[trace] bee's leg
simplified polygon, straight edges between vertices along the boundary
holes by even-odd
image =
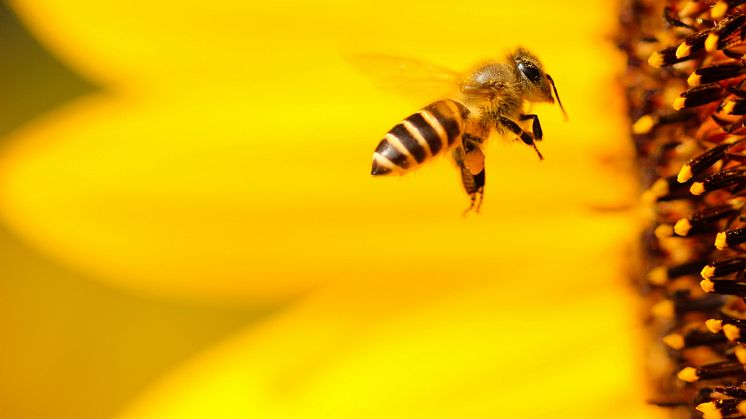
[[[476,136],[469,133],[464,133],[462,136],[461,141],[465,152],[468,153],[476,149],[481,148],[483,141],[482,139]]]
[[[460,170],[463,187],[471,199],[470,206],[464,211],[464,215],[473,209],[478,213],[482,203],[485,181],[485,171],[482,163],[481,169],[478,173],[474,173],[465,165],[465,158],[468,158],[469,153],[481,153],[481,149],[475,149],[465,153],[463,147],[456,147],[453,152],[453,157]]]
[[[464,215],[474,208],[476,213],[479,213],[483,200],[485,180],[485,169],[475,175],[468,171],[468,169],[462,168],[462,181],[470,197],[470,206],[464,211]]]
[[[533,136],[536,141],[541,141],[543,137],[542,129],[537,115],[533,114],[520,114],[520,120],[523,121],[530,119],[533,119],[532,126],[532,130]]]
[[[539,151],[537,147],[531,134],[526,132],[515,122],[507,118],[500,116],[498,122],[510,131],[519,137],[524,143],[533,147],[541,161],[543,157]]]
[[[463,156],[461,160],[463,161],[463,167],[467,168],[471,174],[477,174],[483,171],[485,157],[482,150],[483,139],[475,135],[468,133],[464,133],[461,139],[461,143],[463,151]]]

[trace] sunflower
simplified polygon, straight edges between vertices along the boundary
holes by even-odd
[[[9,261],[50,267],[34,290],[49,300],[27,299],[13,313],[64,307],[62,319],[9,320],[8,331],[54,324],[54,333],[26,336],[14,345],[13,364],[32,367],[34,375],[19,367],[3,380],[2,389],[42,389],[34,395],[2,402],[20,417],[219,418],[438,418],[651,417],[661,412],[645,404],[637,301],[627,279],[635,264],[632,248],[641,224],[630,209],[639,194],[622,92],[615,82],[625,60],[608,39],[616,29],[617,11],[604,3],[570,2],[364,2],[354,5],[336,1],[263,3],[222,0],[203,2],[131,1],[125,5],[77,0],[10,3],[29,32],[54,56],[93,87],[7,134],[0,156],[0,216],[11,243],[22,243],[32,262]],[[351,51],[413,57],[460,69],[519,45],[535,50],[554,77],[571,119],[565,124],[558,108],[537,104],[544,129],[541,163],[532,150],[510,140],[493,142],[487,147],[487,186],[481,215],[459,217],[466,204],[457,174],[443,158],[403,178],[373,179],[368,175],[372,150],[386,129],[428,102],[380,91],[344,57]]]

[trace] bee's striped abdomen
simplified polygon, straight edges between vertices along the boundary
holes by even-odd
[[[445,99],[434,103],[407,118],[390,130],[377,146],[373,156],[372,175],[381,175],[407,172],[417,167],[428,159],[449,148],[461,136],[463,123],[469,111],[464,105],[449,99]]]

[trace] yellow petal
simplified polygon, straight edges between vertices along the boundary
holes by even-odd
[[[225,417],[301,418],[375,418],[548,417],[651,417],[663,412],[644,405],[644,395],[634,368],[621,367],[640,362],[629,334],[635,323],[628,314],[632,299],[601,278],[614,277],[617,265],[593,273],[582,270],[575,278],[558,281],[546,280],[537,288],[535,278],[554,278],[552,265],[527,265],[521,271],[508,270],[504,281],[431,294],[423,285],[423,293],[390,285],[369,288],[349,287],[323,293],[290,311],[188,363],[155,386],[123,415],[122,419]],[[591,252],[590,256],[603,257],[603,252]],[[578,290],[570,298],[567,287]]]
[[[42,30],[58,35],[54,44],[65,54],[74,53],[67,43],[81,46],[78,58],[99,62],[94,51],[130,51],[118,57],[138,65],[138,76],[118,81],[117,91],[86,99],[20,132],[0,159],[0,215],[22,236],[62,261],[98,278],[149,291],[191,297],[249,301],[289,297],[340,279],[376,283],[382,275],[401,282],[415,274],[444,276],[461,270],[459,260],[489,258],[499,237],[509,238],[524,234],[506,214],[527,216],[524,226],[560,207],[618,204],[620,190],[631,196],[631,184],[598,174],[607,170],[595,162],[604,155],[625,156],[614,114],[596,114],[600,101],[611,111],[620,105],[596,94],[612,78],[608,73],[590,72],[603,57],[593,42],[572,52],[554,50],[552,39],[542,39],[544,56],[566,98],[573,122],[564,125],[556,108],[540,105],[546,140],[540,145],[548,160],[540,163],[526,146],[495,141],[488,148],[488,185],[483,215],[467,222],[458,216],[467,203],[456,174],[443,159],[401,179],[371,179],[368,174],[372,150],[384,131],[417,108],[376,92],[329,45],[329,33],[310,31],[319,22],[294,20],[302,13],[295,9],[281,25],[296,32],[295,23],[309,27],[309,35],[298,41],[306,45],[302,72],[289,74],[287,66],[299,59],[283,37],[265,38],[264,46],[274,51],[261,66],[252,54],[237,54],[231,49],[259,30],[278,31],[269,24],[281,11],[273,6],[250,20],[258,25],[241,25],[234,40],[226,29],[207,36],[200,61],[211,61],[220,72],[192,70],[194,34],[183,37],[180,31],[195,30],[204,19],[202,11],[187,5],[167,18],[164,4],[140,5],[166,21],[158,31],[149,13],[135,28],[126,24],[135,18],[135,7],[117,13],[110,9],[98,20],[92,18],[85,2],[39,8],[33,3],[20,2],[21,9]],[[235,3],[219,13],[222,18],[255,10]],[[142,95],[143,79],[153,77],[164,86]],[[491,38],[477,42],[470,52],[497,50]],[[142,56],[157,44],[159,57]],[[354,14],[340,24],[350,25],[362,17]],[[551,27],[558,23],[546,15],[541,22]],[[101,29],[82,40],[76,33]],[[358,28],[350,36],[367,36],[365,30]],[[483,261],[474,266],[489,266],[488,273],[498,269]],[[561,54],[575,64],[563,67]],[[371,42],[359,48],[381,47]],[[529,240],[540,242],[548,237],[538,236]],[[459,247],[458,242],[469,243],[473,248]],[[454,48],[455,58],[464,52]]]

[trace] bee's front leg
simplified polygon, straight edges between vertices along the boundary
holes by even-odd
[[[532,146],[536,152],[541,161],[543,157],[539,151],[534,141],[534,137],[530,134],[526,132],[515,122],[507,118],[500,116],[498,119],[498,123],[500,124],[517,136],[526,144]]]
[[[536,141],[541,141],[543,137],[543,132],[537,115],[533,114],[520,114],[520,120],[523,121],[530,119],[532,119],[532,130],[533,136]]]

